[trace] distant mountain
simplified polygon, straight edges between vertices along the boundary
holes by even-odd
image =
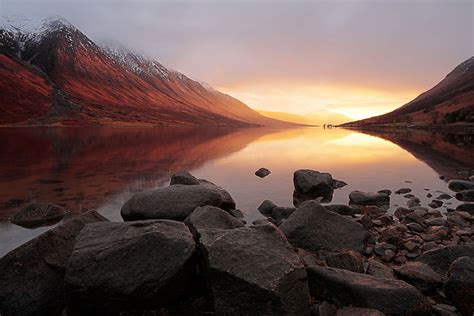
[[[96,44],[70,23],[62,19],[51,19],[39,21],[3,18],[0,29],[0,125],[196,125],[249,126],[287,126],[291,124],[263,116],[236,99],[191,79],[181,73],[168,69],[156,61],[150,59],[120,47],[103,47]]]
[[[346,122],[350,120],[350,118],[342,114],[337,113],[328,111],[320,111],[316,114],[312,114],[300,115],[291,113],[270,111],[260,110],[256,109],[256,111],[265,116],[276,119],[300,124],[311,125],[316,125],[331,124],[335,125],[340,124]]]
[[[474,56],[459,65],[440,82],[431,89],[423,93],[413,100],[397,109],[386,114],[358,121],[345,124],[342,126],[353,127],[362,127],[392,125],[417,125],[446,124],[470,124],[474,123]]]

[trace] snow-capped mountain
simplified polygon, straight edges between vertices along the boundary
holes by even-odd
[[[267,126],[288,125],[287,123],[265,117],[238,100],[191,79],[181,73],[168,69],[158,62],[118,45],[97,45],[73,25],[64,19],[32,20],[3,18],[0,27],[0,108],[5,114],[0,117],[0,124],[33,125],[211,125],[238,126]]]

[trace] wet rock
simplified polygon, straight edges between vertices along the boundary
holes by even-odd
[[[439,200],[448,200],[452,198],[452,196],[446,193],[444,193],[440,194],[437,198]]]
[[[435,271],[441,275],[446,276],[448,272],[448,269],[452,262],[461,257],[467,257],[474,258],[474,245],[457,245],[453,246],[448,246],[430,250],[425,252],[419,257],[417,261],[422,262],[428,265]]]
[[[422,234],[421,236],[423,240],[427,242],[436,241],[442,240],[448,236],[448,230],[444,227],[439,226],[437,227],[432,227],[426,234]]]
[[[432,200],[428,205],[432,208],[438,208],[442,206],[443,204],[443,202],[439,200]]]
[[[392,193],[392,191],[387,189],[383,189],[385,190],[380,190],[376,192],[379,193],[388,195],[391,195]]]
[[[329,173],[321,173],[317,171],[306,169],[294,171],[293,181],[295,190],[298,194],[309,195],[315,195],[324,196],[331,193],[336,188],[344,186],[342,181],[336,182]]]
[[[347,251],[343,252],[331,254],[326,257],[326,262],[329,267],[348,270],[360,273],[364,273],[364,257],[360,253],[353,251]]]
[[[296,211],[291,214],[290,217],[281,224],[280,228],[293,246],[312,251],[317,251],[321,249],[332,250],[350,249],[355,250],[362,250],[364,240],[367,236],[367,231],[359,224],[336,213],[329,211],[319,204],[313,201],[307,201],[299,206]]]
[[[465,180],[450,180],[448,183],[448,187],[453,191],[457,192],[467,190],[474,189],[474,182]]]
[[[400,219],[407,214],[412,212],[414,211],[403,207],[399,207],[395,210],[394,215],[399,219]]]
[[[264,200],[260,205],[258,208],[258,209],[263,215],[268,216],[270,215],[273,208],[277,207],[276,203],[275,205],[271,200]]]
[[[194,259],[195,243],[191,233],[184,223],[170,220],[148,220],[131,222],[106,222],[89,224],[81,232],[76,239],[76,243],[68,264],[65,279],[69,298],[73,305],[85,305],[110,307],[117,306],[127,308],[145,305],[167,305],[180,300],[188,296],[188,292],[193,286],[194,271],[196,263]]]
[[[381,193],[370,193],[359,191],[352,191],[349,196],[350,202],[351,204],[360,205],[388,205],[390,201],[390,199],[389,195]]]
[[[407,202],[407,206],[410,208],[412,208],[420,205],[420,199],[416,197],[411,197]]]
[[[51,203],[32,203],[24,207],[10,218],[10,221],[15,224],[27,228],[37,228],[37,227],[53,225],[62,219],[68,212],[65,208]]]
[[[379,310],[388,315],[415,315],[430,314],[430,309],[429,304],[423,295],[414,287],[402,281],[383,278],[377,278],[372,276],[339,269],[312,266],[307,268],[309,285],[312,296],[332,302],[338,305],[351,305],[357,307],[371,308]]]
[[[0,258],[0,310],[2,315],[59,315],[64,307],[64,278],[66,266],[73,249],[76,237],[86,224],[101,221],[106,221],[106,219],[94,211],[90,211],[67,221],[29,241]]]
[[[445,286],[445,291],[446,297],[452,301],[459,309],[463,315],[474,315],[474,258],[462,257],[452,263],[449,269],[449,277]]]
[[[429,226],[448,226],[448,223],[446,219],[440,217],[438,218],[431,219],[426,221],[426,224]]]
[[[199,184],[199,180],[192,175],[187,171],[180,171],[171,176],[170,185],[174,185],[178,184],[185,185],[197,185]]]
[[[297,208],[291,207],[282,207],[276,206],[278,207],[273,208],[271,212],[271,217],[274,221],[274,223],[278,225],[284,220],[288,218],[296,209]]]
[[[422,226],[420,224],[416,223],[409,223],[406,225],[409,230],[411,231],[418,232],[423,232],[424,230]]]
[[[255,175],[261,178],[263,178],[271,174],[270,170],[269,170],[265,168],[262,168],[258,169],[255,173]]]
[[[425,196],[428,198],[430,198],[434,196],[430,193],[429,193]]]
[[[357,209],[357,213],[368,215],[369,215],[373,218],[375,218],[381,215],[386,214],[386,210],[382,209],[380,206],[370,205],[356,205],[354,207]]]
[[[200,229],[209,229],[213,228],[220,229],[231,229],[245,226],[242,220],[240,220],[234,217],[227,212],[219,208],[212,206],[205,206],[196,208],[185,220],[185,223],[193,233]]]
[[[124,204],[121,210],[121,216],[126,221],[149,219],[168,219],[182,221],[194,211],[198,207],[208,205],[219,207],[225,209],[230,209],[223,206],[229,206],[225,202],[218,188],[207,185],[185,185],[178,184],[150,191],[136,194]]]
[[[464,203],[462,204],[461,204],[456,207],[456,211],[462,211],[470,213],[472,215],[474,215],[474,203]]]
[[[384,316],[385,314],[379,311],[379,310],[366,308],[352,307],[344,307],[338,310],[337,311],[336,316]]]
[[[204,270],[209,281],[214,301],[215,310],[217,314],[261,314],[267,315],[274,314],[304,315],[309,313],[309,295],[306,280],[307,275],[301,261],[283,235],[272,224],[239,228],[231,230],[201,230],[200,246],[203,251]]]
[[[398,195],[403,194],[410,193],[412,190],[409,188],[401,188],[397,190],[396,189],[395,194],[400,194]]]
[[[351,206],[342,204],[334,204],[330,205],[327,205],[324,207],[330,211],[337,213],[341,215],[352,215],[357,213],[358,212],[357,209]]]
[[[395,277],[393,269],[382,263],[374,259],[370,259],[368,264],[367,273],[375,277],[380,278],[395,279]]]
[[[467,190],[458,192],[455,196],[457,200],[463,201],[466,202],[474,202],[474,189],[470,189],[472,190]]]
[[[422,216],[423,215],[421,215],[414,211],[414,212],[406,214],[405,217],[402,222],[406,224],[411,223],[416,223],[420,225],[422,225],[424,224],[424,220]]]
[[[437,289],[443,287],[444,278],[439,274],[432,270],[430,266],[421,262],[411,262],[403,265],[399,267],[394,269],[396,275],[401,279],[411,284],[423,292],[433,292]]]
[[[438,218],[438,217],[442,217],[442,215],[440,211],[438,210],[430,210],[429,212],[428,210],[428,215],[431,216]]]

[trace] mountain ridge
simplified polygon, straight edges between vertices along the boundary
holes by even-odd
[[[275,120],[261,115],[233,97],[208,88],[180,73],[166,68],[158,62],[147,58],[131,51],[118,53],[98,45],[65,19],[47,19],[25,32],[11,20],[4,19],[0,28],[0,70],[1,80],[0,109],[5,113],[0,120],[1,125],[182,125],[238,126],[269,126],[276,127],[291,126],[295,124]],[[20,73],[24,76],[15,75]]]

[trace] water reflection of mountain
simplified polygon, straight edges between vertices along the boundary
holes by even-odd
[[[0,138],[2,145],[0,156],[0,218],[5,218],[14,211],[15,207],[30,200],[59,203],[75,211],[95,207],[108,196],[126,189],[142,189],[162,184],[169,179],[170,174],[178,170],[197,168],[209,161],[240,150],[260,136],[272,132],[264,129],[178,128],[143,128],[139,129],[123,128],[42,128],[38,129],[0,129]]]
[[[463,178],[458,172],[469,170],[474,171],[474,132],[458,132],[454,133],[425,130],[399,129],[401,130],[357,130],[361,132],[391,141],[409,152],[418,159],[426,163],[439,174],[452,178]]]

